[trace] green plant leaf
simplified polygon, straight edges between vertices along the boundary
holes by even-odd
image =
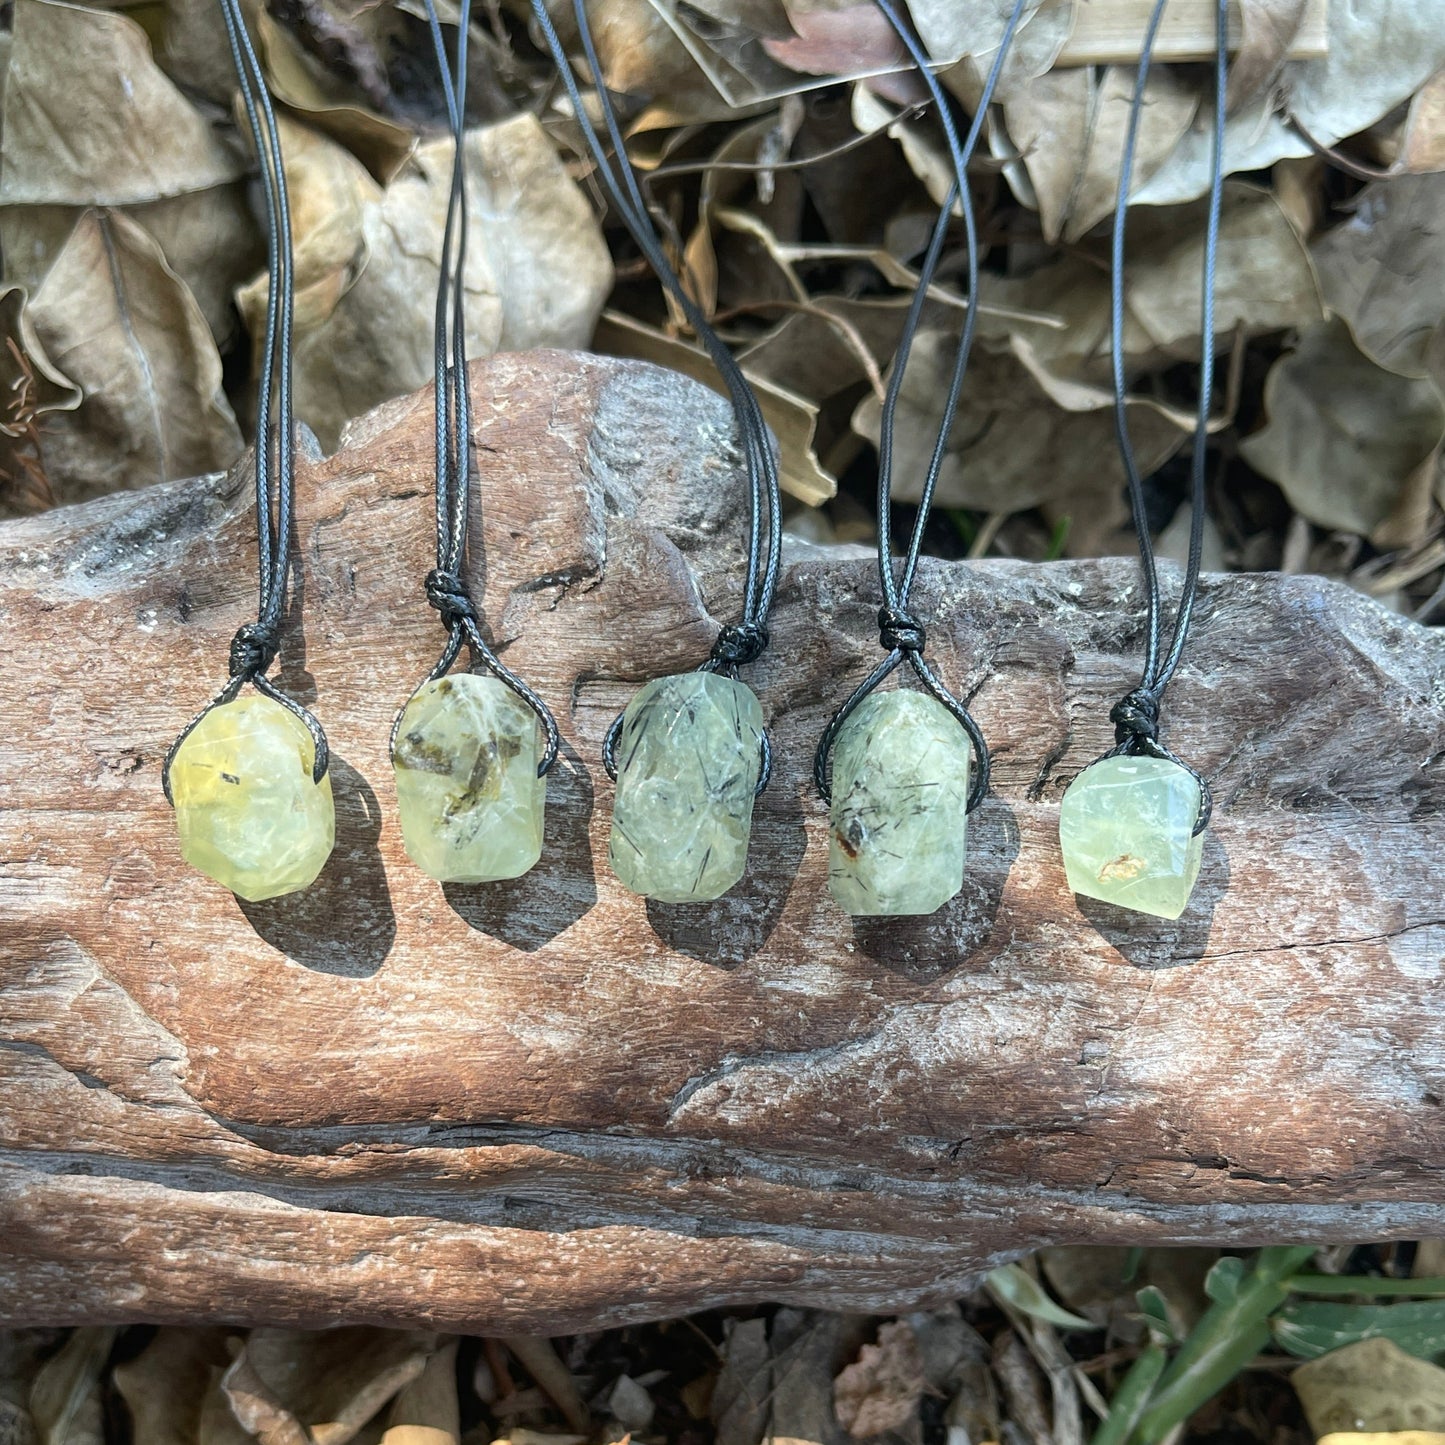
[[[1055,1302],[1035,1279],[1016,1263],[995,1268],[986,1278],[988,1288],[1004,1301],[1025,1314],[1065,1329],[1093,1330],[1099,1328],[1092,1321],[1069,1312]]]
[[[1205,1283],[1205,1292],[1210,1299],[1219,1303],[1228,1303],[1237,1296],[1240,1282],[1245,1272],[1245,1261],[1239,1257],[1226,1255],[1221,1257],[1208,1273]]]
[[[1140,1289],[1136,1295],[1136,1300],[1152,1335],[1156,1340],[1169,1344],[1179,1344],[1179,1338],[1169,1314],[1165,1295],[1158,1287],[1150,1285]]]
[[[1426,1277],[1411,1279],[1371,1276],[1345,1276],[1321,1274],[1296,1274],[1289,1279],[1288,1284],[1292,1292],[1315,1295],[1345,1296],[1349,1295],[1423,1297],[1445,1296],[1445,1277]]]
[[[1125,1445],[1149,1401],[1153,1388],[1168,1361],[1165,1350],[1157,1344],[1149,1344],[1135,1361],[1123,1378],[1111,1401],[1108,1415],[1100,1424],[1091,1439],[1090,1445]]]
[[[1298,1357],[1311,1359],[1358,1341],[1374,1338],[1387,1338],[1412,1355],[1432,1361],[1445,1353],[1445,1301],[1406,1302],[1387,1305],[1340,1304],[1317,1301],[1295,1302],[1279,1312],[1273,1322],[1274,1338],[1283,1349]]]
[[[1288,1297],[1287,1278],[1314,1255],[1314,1247],[1276,1247],[1261,1249],[1248,1269],[1241,1260],[1227,1266],[1224,1258],[1211,1271],[1207,1287],[1213,1301],[1164,1372],[1132,1438],[1146,1445],[1153,1445],[1227,1385],[1270,1341],[1269,1317]]]

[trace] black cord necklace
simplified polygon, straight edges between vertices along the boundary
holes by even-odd
[[[593,122],[544,0],[531,0],[534,18],[554,61],[605,192],[637,244],[716,365],[733,406],[748,479],[749,516],[743,612],[739,622],[721,628],[709,655],[696,672],[659,678],[643,686],[608,731],[602,753],[605,769],[617,784],[609,855],[614,872],[631,891],[665,902],[706,901],[722,895],[741,878],[745,865],[754,797],[765,788],[771,771],[771,751],[757,696],[737,678],[739,667],[757,661],[769,643],[767,621],[776,591],[781,554],[781,503],[777,463],[758,399],[733,356],[684,287],[659,240],[627,152],[621,128],[604,83],[583,0],[574,0],[574,15],[611,151]]]
[[[1213,395],[1215,286],[1222,193],[1227,57],[1227,0],[1217,0],[1215,13],[1214,114],[1202,285],[1199,393],[1191,462],[1189,551],[1173,629],[1165,645],[1162,597],[1139,468],[1128,426],[1123,332],[1125,323],[1124,269],[1127,210],[1148,72],[1166,0],[1155,0],[1143,43],[1122,158],[1111,245],[1111,348],[1116,436],[1125,471],[1140,556],[1146,607],[1145,659],[1140,682],[1111,709],[1117,745],[1078,776],[1065,793],[1060,812],[1060,837],[1070,887],[1077,893],[1164,918],[1177,918],[1186,906],[1200,868],[1203,835],[1213,810],[1208,783],[1159,739],[1159,715],[1164,692],[1179,666],[1197,600],[1203,538],[1208,434]]]
[[[470,0],[462,0],[453,76],[434,0],[426,0],[426,12],[443,87],[454,149],[435,310],[435,567],[427,574],[424,593],[448,632],[438,663],[396,716],[390,742],[404,843],[413,861],[428,875],[442,882],[480,883],[519,877],[539,860],[542,844],[547,774],[559,753],[556,719],[539,696],[500,660],[483,635],[465,575],[473,460],[464,290],[467,232],[465,173],[465,114]],[[449,675],[464,645],[487,675],[472,671]]]
[[[260,66],[237,0],[219,0],[260,169],[267,227],[269,284],[258,400],[254,467],[259,595],[257,620],[239,628],[230,646],[229,680],[175,740],[163,764],[163,789],[175,810],[182,854],[189,863],[252,902],[302,889],[314,881],[334,845],[334,817],[325,734],[315,717],[265,676],[278,651],[287,600],[295,494],[292,383],[293,264],[289,204],[276,121]],[[248,682],[255,693],[241,696]]]
[[[878,570],[883,602],[877,617],[885,657],[844,702],[823,732],[815,755],[814,776],[819,793],[830,805],[830,888],[839,904],[853,915],[930,914],[962,887],[965,839],[964,817],[987,795],[990,768],[988,748],[976,721],[925,660],[925,625],[909,608],[909,595],[918,568],[925,528],[956,414],[976,330],[979,265],[977,226],[967,170],[1026,0],[1016,0],[965,140],[960,142],[945,95],[922,48],[887,0],[874,0],[906,48],[929,90],[947,141],[955,177],[935,224],[894,362],[881,414],[878,490]],[[896,412],[911,348],[943,247],[955,201],[961,208],[966,240],[968,302],[944,408],[903,563],[896,571],[892,552],[891,513]],[[905,661],[924,690],[875,691]],[[977,761],[970,780],[969,749]]]

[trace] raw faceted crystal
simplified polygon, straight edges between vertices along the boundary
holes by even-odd
[[[970,758],[969,738],[953,715],[933,697],[908,689],[870,695],[846,722],[833,748],[829,883],[834,899],[852,916],[930,914],[959,892],[963,879]]]
[[[618,776],[609,850],[611,866],[622,883],[635,893],[664,902],[693,902],[715,900],[741,879],[746,860],[755,792],[760,777],[763,728],[760,702],[747,686],[714,673],[695,672],[656,679],[637,692],[625,711],[617,745]]]
[[[304,889],[314,881],[334,847],[335,819],[330,776],[313,783],[314,743],[304,724],[281,704],[259,693],[248,693],[208,711],[182,743],[171,765],[170,782],[182,854],[186,861],[244,899],[258,901]]]
[[[1060,814],[1060,838],[1069,886],[1075,893],[1155,916],[1175,920],[1186,907],[1200,868],[1203,836],[1193,836],[1202,801],[1198,780],[1176,762],[1147,756],[1121,756],[1101,760],[1081,772],[1063,795]]]
[[[408,855],[424,873],[441,882],[480,883],[520,877],[538,861],[542,846],[546,783],[537,773],[542,751],[541,732],[532,709],[496,677],[463,673],[425,682],[405,706],[397,732],[393,759],[402,832]]]

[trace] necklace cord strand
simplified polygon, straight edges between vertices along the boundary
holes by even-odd
[[[906,660],[921,685],[954,716],[967,735],[977,762],[970,781],[967,811],[976,809],[988,793],[991,765],[986,740],[967,707],[949,690],[924,656],[926,629],[909,607],[909,596],[919,564],[926,527],[957,413],[977,327],[979,248],[976,215],[967,173],[1027,0],[1015,0],[964,140],[960,140],[946,96],[933,71],[929,57],[889,0],[874,2],[900,40],[929,91],[944,133],[954,174],[931,234],[894,358],[880,414],[877,502],[878,520],[878,572],[883,603],[878,614],[880,643],[888,655],[846,699],[822,733],[814,758],[814,783],[822,799],[831,802],[830,756],[842,728],[859,705]],[[905,374],[926,301],[940,260],[955,203],[961,211],[965,231],[968,301],[935,442],[925,474],[901,571],[895,571],[891,512],[894,474],[894,433]]]
[[[257,548],[258,607],[256,620],[238,629],[230,645],[228,681],[184,728],[167,751],[162,768],[162,791],[172,804],[171,767],[181,747],[210,710],[235,700],[247,682],[301,721],[313,743],[312,781],[319,784],[329,768],[330,754],[325,732],[314,715],[265,676],[278,652],[288,593],[295,492],[293,369],[294,272],[289,199],[277,122],[260,64],[237,0],[219,0],[243,104],[260,172],[267,237],[268,283],[257,406],[257,424],[253,461]]]
[[[447,641],[422,686],[448,674],[466,644],[474,666],[480,663],[529,707],[544,734],[544,745],[537,771],[543,777],[553,768],[560,750],[560,732],[551,709],[521,677],[505,665],[485,637],[466,576],[473,468],[472,415],[466,339],[465,274],[468,239],[465,119],[471,0],[460,0],[454,71],[434,0],[425,0],[425,12],[438,68],[453,145],[451,177],[444,225],[434,318],[435,565],[424,580],[424,595],[447,629]],[[394,755],[405,704],[396,714],[390,737],[390,752]]]
[[[1144,754],[1172,762],[1188,771],[1199,784],[1201,802],[1193,834],[1204,832],[1212,813],[1213,799],[1207,780],[1165,746],[1159,737],[1159,717],[1164,692],[1179,666],[1193,617],[1200,580],[1206,495],[1208,434],[1213,402],[1215,300],[1224,173],[1225,105],[1227,74],[1227,0],[1215,0],[1214,107],[1201,291],[1201,343],[1197,413],[1193,435],[1190,476],[1190,525],[1188,555],[1178,604],[1166,651],[1163,638],[1163,601],[1141,475],[1128,422],[1124,332],[1127,314],[1124,281],[1127,215],[1148,73],[1167,0],[1155,0],[1146,28],[1126,130],[1111,237],[1110,354],[1115,429],[1138,544],[1146,610],[1145,656],[1139,684],[1116,703],[1109,713],[1116,729],[1116,744],[1105,757]]]
[[[743,610],[739,622],[722,627],[702,668],[735,679],[738,668],[758,660],[770,642],[767,621],[776,593],[781,562],[782,522],[778,464],[759,400],[735,358],[680,279],[657,234],[652,215],[628,156],[622,128],[607,90],[583,0],[574,0],[574,15],[585,61],[592,77],[606,141],[590,116],[580,87],[544,0],[532,0],[533,17],[553,60],[607,198],[717,368],[733,408],[748,481],[748,523]],[[605,770],[615,780],[617,773],[616,748],[622,722],[619,714],[603,739],[602,758]],[[765,731],[757,793],[764,791],[771,772],[772,750]]]

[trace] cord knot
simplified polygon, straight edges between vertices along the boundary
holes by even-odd
[[[457,574],[437,568],[429,572],[425,580],[425,593],[428,603],[438,611],[444,624],[450,628],[469,621],[475,623],[477,615],[475,607],[464,582]]]
[[[736,625],[725,626],[721,629],[711,651],[712,661],[730,667],[746,665],[756,661],[768,647],[770,640],[769,630],[761,623],[746,622]]]
[[[884,606],[877,614],[881,647],[889,651],[897,650],[907,653],[922,653],[926,644],[926,632],[922,623],[915,615],[903,608]]]
[[[276,628],[258,621],[245,624],[235,634],[230,645],[229,666],[231,676],[249,680],[265,672],[270,666],[279,648],[279,639]]]
[[[1146,689],[1139,688],[1132,691],[1116,703],[1111,710],[1110,719],[1115,725],[1116,744],[1123,746],[1131,742],[1150,743],[1157,741],[1159,720],[1159,699]]]

